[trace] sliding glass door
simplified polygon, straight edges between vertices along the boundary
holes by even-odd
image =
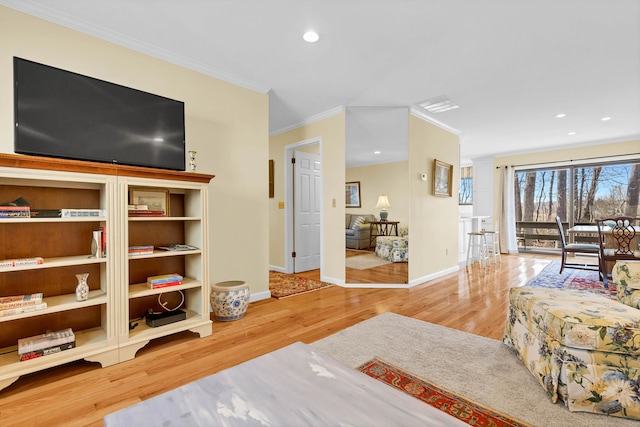
[[[595,224],[595,219],[604,217],[621,215],[632,216],[639,216],[638,202],[640,186],[640,162],[618,162],[563,167],[516,170],[514,182],[516,230],[519,250],[552,250],[559,247],[555,216],[559,216],[566,229],[574,225]],[[593,241],[592,237],[584,236],[581,241]]]

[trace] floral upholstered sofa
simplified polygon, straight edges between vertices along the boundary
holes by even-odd
[[[409,254],[409,245],[408,230],[405,226],[399,229],[399,236],[377,236],[376,241],[375,254],[381,258],[391,262],[408,262]]]
[[[509,314],[505,328],[504,343],[510,347],[539,382],[554,403],[560,398],[571,411],[591,412],[640,420],[640,308],[640,262],[618,262],[614,267],[613,278],[618,290],[617,300],[583,290],[525,287],[511,288]]]

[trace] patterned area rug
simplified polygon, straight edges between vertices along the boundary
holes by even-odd
[[[279,299],[310,292],[332,286],[332,284],[314,280],[290,274],[280,273],[281,272],[269,271],[269,288],[272,297]]]
[[[561,261],[553,261],[548,265],[534,278],[527,282],[525,286],[552,288],[563,288],[587,290],[616,300],[616,288],[614,283],[608,280],[608,288],[605,288],[603,282],[599,280],[599,273],[594,271],[571,269],[564,269],[563,273],[559,275]]]
[[[358,370],[382,382],[408,394],[470,425],[477,426],[512,427],[524,427],[528,425],[491,409],[476,403],[448,390],[438,386],[424,379],[417,377],[381,360],[375,358],[359,366]]]

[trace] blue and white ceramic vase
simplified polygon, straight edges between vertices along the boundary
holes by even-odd
[[[249,303],[250,295],[249,284],[243,281],[227,281],[212,285],[210,300],[213,311],[217,320],[222,321],[231,321],[241,319],[245,314]]]

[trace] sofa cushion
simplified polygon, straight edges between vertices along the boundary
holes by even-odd
[[[634,289],[640,289],[640,261],[618,261],[615,265],[612,271],[612,281],[617,284],[624,284],[626,287]]]
[[[620,302],[636,309],[640,309],[640,261],[618,261],[615,265],[612,271],[612,281],[615,283],[617,292],[617,297]]]
[[[520,287],[510,289],[510,300],[512,308],[528,313],[528,328],[533,334],[541,333],[552,338],[560,344],[570,347],[588,350],[599,350],[612,353],[640,355],[640,311],[614,300],[587,291],[568,289],[551,289],[531,287]]]
[[[358,227],[366,222],[366,220],[364,216],[356,216],[352,221],[351,227],[349,227],[353,230],[357,230]]]

